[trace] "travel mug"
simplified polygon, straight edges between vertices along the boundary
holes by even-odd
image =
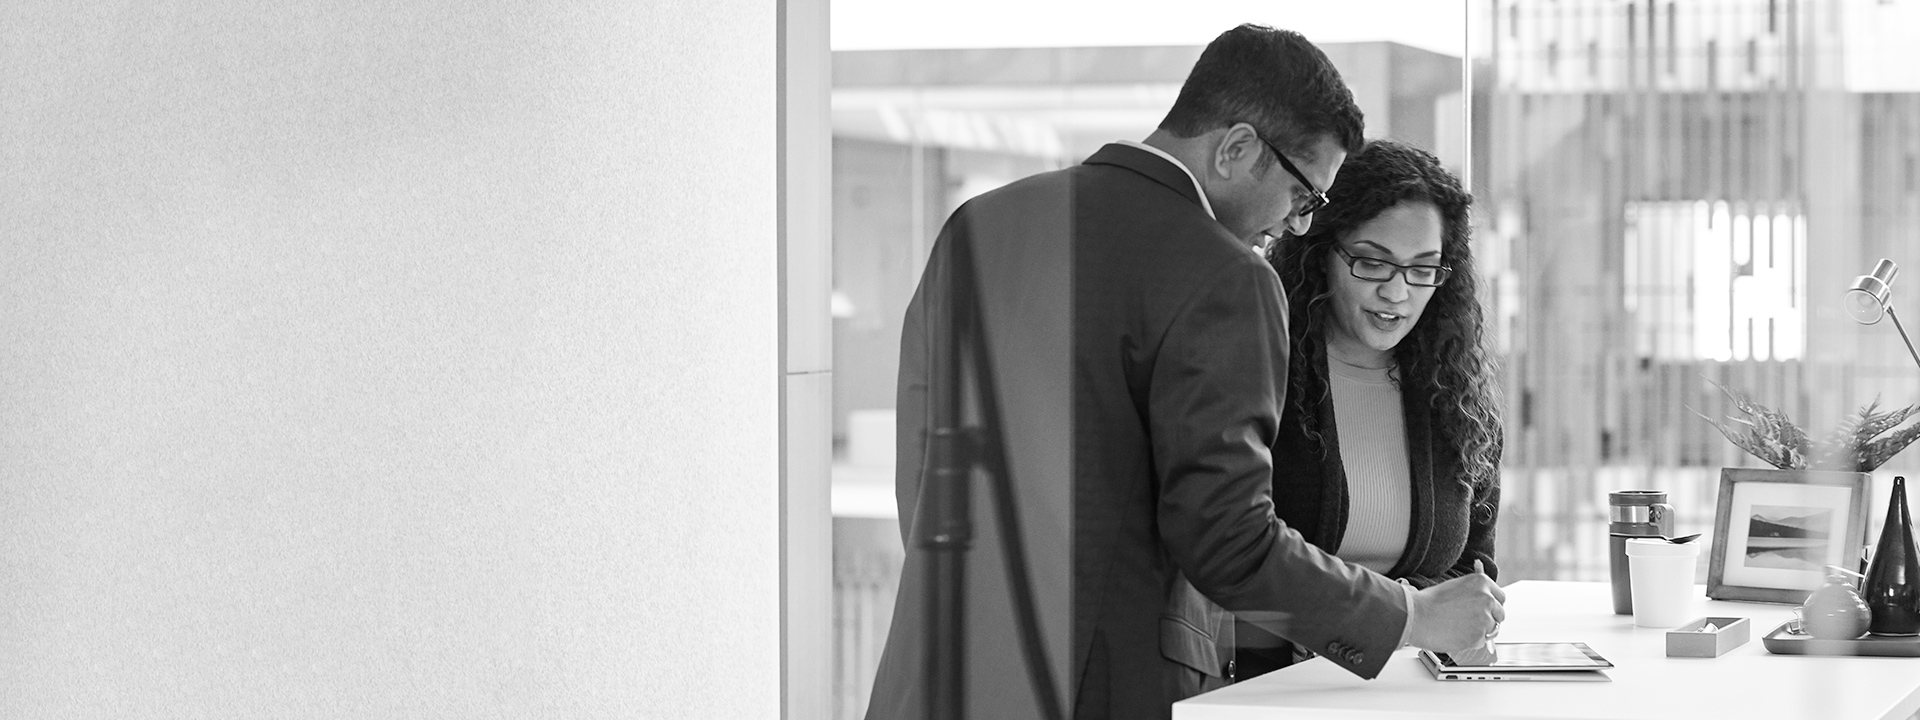
[[[1623,490],[1609,493],[1609,560],[1614,613],[1624,615],[1633,613],[1630,566],[1625,550],[1627,540],[1636,537],[1672,537],[1674,527],[1673,509],[1666,502],[1667,496],[1664,491],[1644,490]]]

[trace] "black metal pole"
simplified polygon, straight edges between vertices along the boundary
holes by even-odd
[[[973,466],[962,429],[965,376],[964,357],[972,311],[970,258],[955,246],[965,246],[961,235],[955,234],[946,245],[948,256],[940,278],[945,289],[945,312],[933,312],[934,346],[931,363],[933,425],[929,439],[929,479],[923,490],[923,516],[920,520],[919,545],[927,552],[927,583],[930,602],[926,628],[927,716],[932,720],[962,720],[965,716],[965,664],[964,623],[965,553],[970,549],[972,537],[970,477]]]
[[[1005,455],[1004,421],[998,402],[998,388],[987,343],[986,325],[970,242],[964,233],[955,233],[946,241],[947,263],[939,270],[947,311],[934,313],[935,339],[929,378],[936,384],[932,397],[933,428],[929,438],[929,484],[925,489],[918,544],[928,552],[927,579],[931,601],[926,632],[928,717],[934,720],[965,719],[965,559],[973,537],[971,485],[974,469],[985,471],[995,506],[1017,631],[1040,718],[1058,720],[1065,717],[1047,659],[1013,486],[1013,476]],[[979,429],[967,427],[966,399],[976,398]]]

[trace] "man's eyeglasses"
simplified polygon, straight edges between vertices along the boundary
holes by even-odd
[[[1391,281],[1395,274],[1402,274],[1410,285],[1425,287],[1438,287],[1444,284],[1453,270],[1447,267],[1436,265],[1402,265],[1374,258],[1353,256],[1336,243],[1334,249],[1348,265],[1353,276],[1359,279],[1377,282]]]
[[[1257,135],[1255,136],[1274,153],[1280,165],[1299,182],[1306,188],[1309,194],[1305,201],[1297,207],[1295,214],[1302,217],[1309,216],[1327,206],[1329,202],[1328,196],[1307,179],[1301,171],[1274,145]]]

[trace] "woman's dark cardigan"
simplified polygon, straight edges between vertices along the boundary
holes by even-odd
[[[1498,577],[1494,554],[1494,528],[1499,502],[1498,482],[1488,482],[1477,488],[1469,488],[1454,452],[1435,452],[1451,443],[1437,414],[1427,405],[1431,393],[1403,384],[1402,401],[1412,485],[1410,529],[1403,556],[1385,575],[1424,588],[1473,571],[1473,562],[1480,559],[1487,574]],[[1326,452],[1309,439],[1297,409],[1290,400],[1284,412],[1273,456],[1273,496],[1277,516],[1311,543],[1332,554],[1339,550],[1349,517],[1347,483],[1339,448],[1339,433],[1330,396],[1314,403]],[[1296,653],[1282,640],[1279,648],[1251,649],[1245,645],[1272,645],[1276,638],[1257,627],[1241,621],[1236,628],[1242,643],[1236,673],[1240,680],[1291,664]],[[1493,457],[1498,464],[1498,444]]]

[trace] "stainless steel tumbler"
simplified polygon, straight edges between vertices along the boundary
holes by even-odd
[[[1609,493],[1609,533],[1611,584],[1614,613],[1629,615],[1633,613],[1629,566],[1625,551],[1627,539],[1637,537],[1672,537],[1674,529],[1673,508],[1666,503],[1667,495],[1664,491],[1644,490],[1626,490]]]

